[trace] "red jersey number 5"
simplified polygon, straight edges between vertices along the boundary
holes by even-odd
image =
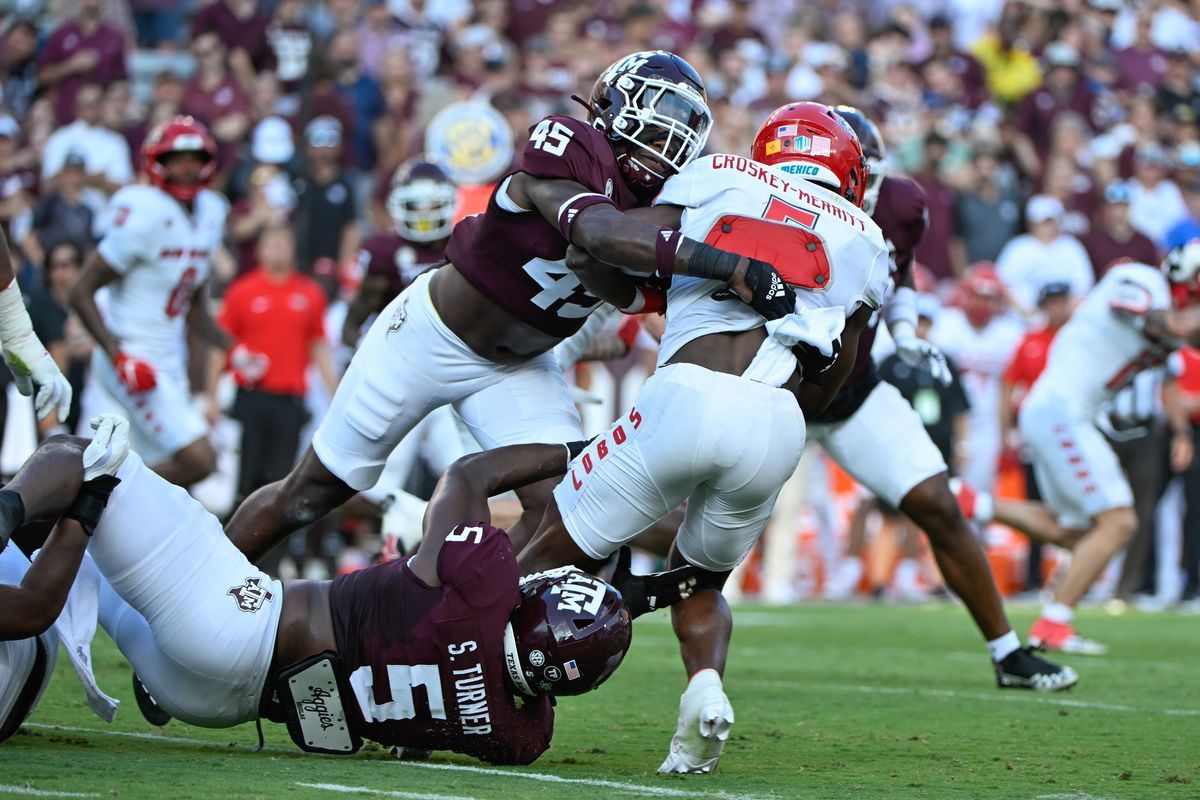
[[[828,288],[831,276],[831,268],[822,238],[813,231],[818,218],[817,213],[773,196],[760,219],[730,215],[724,216],[717,220],[705,240],[708,245],[772,263],[787,283],[796,287],[818,290]]]

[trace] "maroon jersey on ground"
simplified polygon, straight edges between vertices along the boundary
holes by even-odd
[[[445,253],[461,274],[486,296],[521,320],[550,335],[565,338],[576,332],[601,301],[583,289],[577,277],[563,263],[568,244],[556,226],[535,210],[514,213],[503,209],[497,200],[512,172],[503,177],[490,197],[486,212],[463,219],[454,229]],[[623,179],[613,151],[604,134],[584,122],[568,117],[550,116],[536,126],[515,170],[538,178],[571,180],[583,185],[590,192],[607,195],[622,211],[642,204]]]
[[[872,218],[879,226],[892,255],[891,266],[892,276],[897,285],[906,278],[914,263],[915,249],[925,233],[928,223],[925,195],[920,186],[907,178],[886,176],[881,184],[879,197]],[[827,409],[813,421],[829,423],[841,421],[849,417],[858,409],[879,380],[870,354],[881,318],[876,314],[860,335],[855,365],[838,394]]]
[[[359,254],[359,263],[364,275],[377,275],[389,282],[385,294],[385,302],[389,302],[404,290],[414,278],[444,258],[444,242],[423,243],[411,242],[392,232],[373,234],[363,242]]]
[[[483,523],[463,523],[447,536],[437,563],[442,586],[427,587],[409,571],[406,558],[335,578],[331,588],[330,602],[336,645],[355,695],[346,699],[347,715],[359,735],[384,745],[455,751],[495,764],[528,764],[548,748],[553,728],[553,705],[549,697],[527,698],[519,709],[507,684],[503,640],[510,613],[519,605],[519,572],[509,538],[503,531]]]

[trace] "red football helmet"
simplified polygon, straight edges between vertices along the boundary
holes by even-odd
[[[861,143],[849,124],[828,106],[814,102],[798,102],[785,105],[775,110],[759,128],[752,145],[752,159],[766,165],[781,165],[782,170],[830,188],[861,208],[863,203],[869,171]]]
[[[609,584],[574,567],[565,567],[531,575],[522,581],[521,602],[506,627],[504,644],[508,673],[517,690],[526,695],[578,695],[594,689],[606,680],[619,665],[630,645],[632,634],[632,620],[619,592]]]
[[[153,185],[182,202],[190,202],[208,182],[216,171],[216,143],[205,126],[190,116],[177,116],[172,119],[158,124],[148,135],[142,147],[143,168]],[[177,152],[197,152],[203,155],[205,162],[194,183],[184,184],[171,182],[162,161],[166,155]]]
[[[977,328],[985,327],[991,320],[1003,313],[1005,302],[1006,290],[994,266],[989,262],[979,262],[969,268],[957,287],[957,301],[970,323]]]

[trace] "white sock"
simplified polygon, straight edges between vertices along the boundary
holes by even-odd
[[[1064,624],[1070,624],[1073,620],[1075,614],[1074,609],[1061,603],[1056,602],[1052,602],[1045,605],[1042,611],[1042,616],[1046,619],[1053,622]]]
[[[994,510],[993,494],[981,491],[976,494],[974,513],[974,521],[980,524],[985,524],[989,523],[993,520]]]
[[[987,641],[987,646],[993,662],[1000,662],[1010,654],[1020,648],[1020,642],[1019,638],[1015,632],[1011,630],[1000,637]]]

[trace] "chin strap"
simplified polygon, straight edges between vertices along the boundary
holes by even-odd
[[[504,641],[505,662],[509,676],[518,691],[527,696],[535,696],[524,676],[520,664],[520,658],[511,622],[505,625]]]

